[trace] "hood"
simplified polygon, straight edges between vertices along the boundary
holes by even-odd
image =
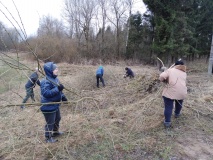
[[[103,66],[99,66],[99,69],[103,69]]]
[[[184,72],[186,72],[186,66],[184,65],[177,65],[173,67]]]
[[[57,75],[53,75],[54,65],[53,67],[54,63],[52,62],[48,62],[44,64],[44,69],[45,73],[48,77],[55,78],[57,77]]]

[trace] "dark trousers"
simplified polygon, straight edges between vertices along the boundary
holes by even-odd
[[[130,78],[130,79],[135,77],[133,76],[135,75],[128,75],[126,76]]]
[[[176,100],[170,99],[166,97],[163,96],[163,97],[165,108],[164,110],[165,122],[171,122],[172,111],[173,109],[174,103],[175,101],[175,109],[174,113],[177,115],[179,115],[182,108],[183,100]]]
[[[99,87],[99,78],[102,83],[104,87],[105,85],[104,80],[102,75],[101,74],[97,74],[96,76],[97,82],[97,87]]]
[[[45,137],[48,138],[52,136],[53,131],[58,131],[59,129],[59,123],[61,119],[60,111],[59,108],[56,112],[46,113],[47,112],[43,113],[43,114],[45,118],[46,123],[45,128]]]
[[[26,94],[25,98],[24,98],[22,103],[26,103],[29,98],[31,97],[32,100],[35,101],[34,97],[34,93],[33,88],[25,88],[26,92]]]

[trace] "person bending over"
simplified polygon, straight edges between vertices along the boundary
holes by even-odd
[[[164,114],[165,118],[164,122],[164,126],[168,128],[169,127],[171,126],[171,118],[173,109],[173,105],[175,102],[175,108],[174,113],[176,118],[180,116],[181,108],[182,110],[183,101],[186,97],[187,93],[186,80],[187,75],[186,72],[186,67],[182,61],[177,61],[173,67],[166,70],[160,74],[159,79],[160,81],[165,83],[166,82],[167,84],[162,93],[162,95],[164,102]]]
[[[130,78],[134,78],[134,72],[129,68],[127,67],[125,68],[126,72],[124,76],[124,78],[129,77]]]

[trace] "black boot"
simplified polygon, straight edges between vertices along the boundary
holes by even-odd
[[[19,107],[21,108],[19,109],[23,109],[22,110],[26,107],[23,105]]]
[[[59,140],[56,140],[51,137],[47,138],[46,137],[46,142],[49,143],[54,143],[58,141]]]
[[[60,136],[64,134],[63,132],[55,131],[54,133],[53,131],[52,137],[55,137]]]

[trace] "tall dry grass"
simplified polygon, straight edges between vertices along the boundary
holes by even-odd
[[[58,64],[60,72],[59,78],[68,90],[63,90],[70,102],[71,103],[61,105],[61,111],[62,119],[60,125],[60,130],[66,132],[63,136],[58,138],[59,142],[54,144],[47,144],[44,140],[44,127],[45,123],[44,118],[37,105],[28,106],[24,111],[20,110],[19,106],[7,107],[7,102],[15,104],[22,99],[11,90],[0,95],[1,99],[9,98],[2,105],[0,109],[0,118],[1,122],[0,127],[1,136],[0,155],[1,159],[139,159],[193,159],[197,157],[186,153],[185,149],[199,142],[199,146],[202,146],[213,143],[212,134],[213,133],[211,120],[212,114],[211,99],[209,97],[213,91],[212,82],[204,73],[196,69],[197,65],[189,67],[188,83],[189,93],[187,100],[184,103],[183,111],[180,119],[171,118],[173,127],[171,130],[165,130],[163,126],[163,104],[161,96],[161,92],[164,85],[157,80],[159,72],[154,67],[142,66],[130,66],[137,75],[133,80],[122,78],[126,64],[121,62],[118,66],[107,65],[103,65],[105,70],[104,79],[106,83],[106,88],[96,88],[95,72],[98,66],[88,65],[78,65],[63,63]],[[212,157],[211,146],[199,151],[199,155],[205,155],[207,160]],[[24,82],[20,84],[19,94],[24,96]],[[34,90],[39,100],[39,87]],[[190,135],[191,139],[187,139],[187,144],[183,141]],[[201,139],[205,139],[205,142],[197,139],[197,135]]]

